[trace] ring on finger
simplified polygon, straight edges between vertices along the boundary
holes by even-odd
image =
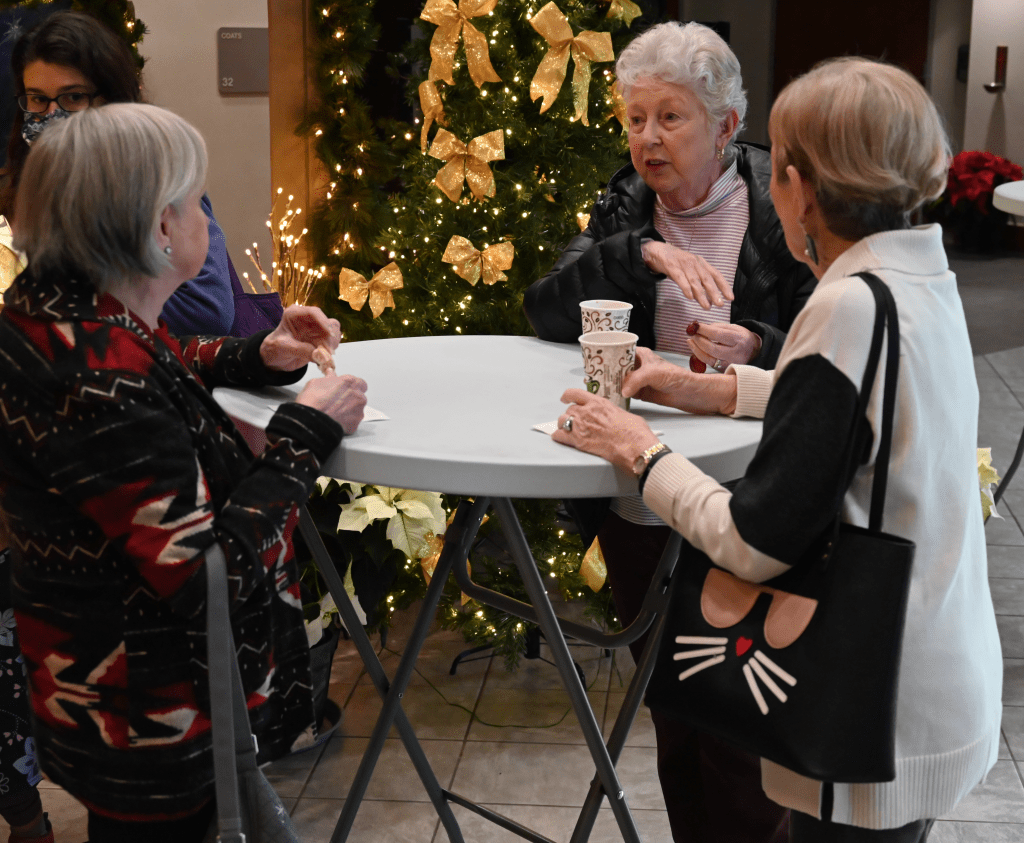
[[[562,425],[563,430],[567,432],[571,432],[573,425],[573,419],[571,416],[567,416],[565,421]]]

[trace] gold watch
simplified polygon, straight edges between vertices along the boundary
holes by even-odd
[[[659,442],[644,451],[633,463],[633,472],[639,479],[644,473],[654,455],[668,448],[664,443]]]

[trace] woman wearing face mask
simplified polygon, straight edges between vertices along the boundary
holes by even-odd
[[[138,63],[125,43],[115,34],[89,15],[75,12],[59,12],[22,35],[12,51],[12,71],[19,105],[8,146],[8,161],[0,191],[0,211],[15,230],[18,222],[13,218],[14,200],[30,146],[53,122],[68,118],[73,113],[108,103],[142,101]],[[173,334],[181,336],[198,334],[222,336],[231,333],[235,312],[224,233],[214,218],[208,196],[203,196],[203,207],[208,219],[210,246],[202,271],[174,294],[160,314]],[[0,280],[0,287],[7,287],[12,276]]]

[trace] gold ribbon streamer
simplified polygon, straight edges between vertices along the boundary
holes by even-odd
[[[628,130],[628,124],[627,107],[618,86],[615,82],[610,82],[610,94],[612,102],[612,110],[613,114],[620,122],[624,131]]]
[[[454,272],[474,286],[482,278],[485,285],[492,285],[507,278],[503,271],[511,268],[514,255],[514,245],[507,241],[487,247],[482,251],[476,249],[468,239],[455,234],[450,240],[442,257],[442,261],[454,264]]]
[[[607,579],[607,568],[598,539],[596,537],[583,558],[580,569],[580,574],[595,593],[600,591]]]
[[[610,0],[610,5],[607,17],[614,19],[622,19],[627,27],[631,26],[634,19],[642,15],[642,9],[635,3],[630,0]]]
[[[360,310],[368,298],[373,318],[378,318],[386,307],[396,308],[391,290],[403,288],[402,274],[396,263],[392,262],[379,271],[368,281],[360,274],[345,268],[339,272],[339,299],[346,300],[354,310]]]
[[[576,118],[588,127],[587,110],[591,74],[590,65],[592,61],[604,62],[614,60],[614,52],[610,33],[585,31],[574,37],[568,20],[554,2],[549,2],[531,19],[531,25],[549,43],[549,50],[542,60],[530,85],[530,96],[533,101],[543,97],[540,113],[544,113],[554,102],[564,81],[571,54],[575,65],[572,84]]]
[[[448,162],[438,173],[433,182],[454,202],[458,202],[461,196],[463,181],[467,182],[475,198],[479,200],[495,195],[495,184],[493,175],[487,162],[504,159],[504,132],[499,129],[473,139],[466,145],[446,129],[439,129],[429,150],[429,156]]]
[[[486,15],[496,7],[498,0],[459,0],[458,8],[452,0],[427,0],[420,18],[437,25],[430,44],[431,66],[428,72],[431,79],[441,79],[454,86],[453,64],[460,34],[463,39],[469,72],[474,83],[479,89],[485,81],[496,82],[501,81],[490,61],[487,38],[470,23],[470,18]]]
[[[423,115],[423,125],[421,131],[421,151],[426,154],[428,133],[434,120],[440,125],[447,125],[447,120],[443,108],[443,104],[433,79],[428,79],[420,84],[419,89],[420,104]]]
[[[420,559],[421,568],[425,581],[429,585],[435,571],[445,544],[445,537],[430,532],[425,536],[430,554]],[[466,605],[471,598],[463,592],[461,596],[461,605]],[[472,572],[470,563],[467,558],[466,567],[467,573],[471,578]],[[454,517],[454,511],[447,521],[447,526],[451,524]],[[485,515],[481,522],[481,526],[486,523],[489,517]]]

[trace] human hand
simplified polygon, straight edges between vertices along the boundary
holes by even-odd
[[[679,409],[696,414],[732,414],[735,410],[737,382],[733,374],[720,375],[698,374],[670,363],[648,348],[638,347],[636,351],[636,362],[633,371],[625,376],[622,387],[623,395]]]
[[[690,327],[697,326],[692,334],[687,330],[691,349],[695,356],[713,368],[722,371],[730,364],[747,364],[759,353],[762,343],[759,335],[739,325],[726,323],[692,323]]]
[[[731,286],[722,275],[703,258],[664,242],[651,240],[643,244],[642,249],[644,260],[649,269],[667,276],[677,284],[685,297],[696,301],[703,309],[724,305],[725,301],[732,301],[734,297]]]
[[[280,324],[263,341],[260,347],[261,359],[267,368],[277,371],[292,371],[310,362],[316,363],[324,375],[334,374],[333,353],[339,344],[341,335],[340,324],[336,319],[328,319],[320,308],[292,305],[285,309]]]
[[[634,462],[647,448],[657,443],[658,439],[650,429],[645,420],[618,407],[607,399],[580,389],[569,389],[561,397],[562,402],[570,405],[558,419],[558,425],[551,437],[557,442],[606,459],[625,472],[631,472]],[[566,421],[570,417],[572,421],[569,431],[565,429]]]
[[[363,411],[366,405],[366,381],[351,375],[338,376],[332,371],[323,377],[309,381],[296,398],[296,402],[319,410],[341,424],[346,434],[354,433],[363,417]]]

